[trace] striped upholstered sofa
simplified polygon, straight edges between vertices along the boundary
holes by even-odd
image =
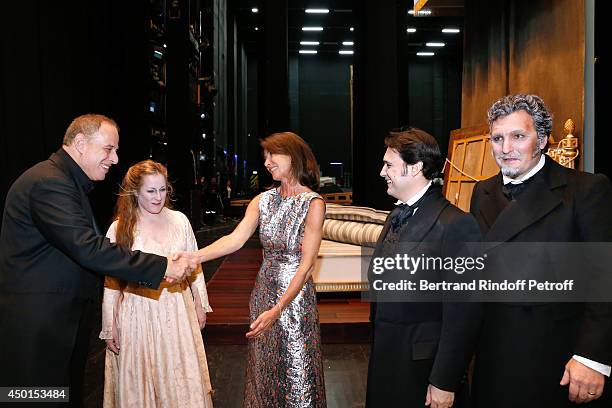
[[[367,283],[362,273],[362,264],[368,261],[367,255],[371,254],[372,250],[381,231],[388,212],[365,207],[347,206],[327,203],[326,216],[323,228],[323,238],[313,276],[317,291],[322,292],[361,291],[367,289]]]

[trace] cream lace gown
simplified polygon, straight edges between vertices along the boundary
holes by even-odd
[[[187,283],[169,285],[164,280],[159,289],[147,289],[136,284],[121,282],[113,278],[106,278],[103,298],[101,339],[112,339],[113,321],[119,330],[120,346],[119,356],[106,350],[105,373],[104,407],[136,407],[140,408],[157,407],[169,408],[178,407],[212,407],[211,387],[203,342],[197,319],[193,293],[197,293],[205,311],[210,312],[205,281],[202,271],[199,267]],[[197,251],[197,245],[191,225],[184,214],[164,208],[160,215],[166,218],[168,229],[153,236],[143,236],[137,231],[132,249],[164,256],[180,251]],[[115,242],[116,221],[110,226],[107,236]]]

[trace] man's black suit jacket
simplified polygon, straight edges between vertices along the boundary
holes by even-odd
[[[480,322],[479,305],[466,303],[426,302],[378,302],[372,304],[373,337],[369,368],[366,407],[371,408],[424,406],[426,390],[429,383],[447,391],[457,391],[461,388],[465,373],[474,350]],[[480,233],[476,222],[473,217],[454,206],[443,197],[439,186],[432,185],[426,193],[416,212],[398,232],[397,253],[408,253],[413,256],[442,257],[458,254],[458,249],[466,242],[480,242]],[[389,253],[388,237],[393,211],[387,219],[373,255],[378,257],[384,252]]]
[[[0,385],[7,386],[43,385],[64,384],[73,350],[79,347],[77,337],[86,299],[98,299],[102,274],[114,276],[152,288],[158,287],[164,275],[167,261],[163,257],[125,250],[114,244],[98,232],[86,193],[91,183],[83,171],[64,150],[60,149],[47,160],[37,164],[25,172],[14,182],[7,195],[0,239],[0,362]]]
[[[482,336],[477,350],[474,380],[475,402],[477,407],[517,407],[568,406],[567,389],[559,386],[565,365],[574,354],[608,365],[612,365],[612,311],[609,304],[601,303],[544,303],[532,305],[505,303],[485,303]],[[612,198],[612,189],[608,177],[566,169],[547,157],[545,165],[533,178],[522,193],[512,202],[503,197],[501,174],[476,184],[472,197],[470,211],[477,219],[485,241],[498,243],[509,242],[578,242],[612,242],[612,219],[609,209]]]

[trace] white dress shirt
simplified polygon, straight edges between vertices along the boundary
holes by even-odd
[[[402,202],[404,201],[398,199],[396,203],[395,204],[396,206],[401,204],[412,205],[414,204],[423,197],[433,182],[430,180],[427,184],[426,186],[425,186],[414,195],[406,202]],[[418,207],[413,210],[412,216],[418,209]]]

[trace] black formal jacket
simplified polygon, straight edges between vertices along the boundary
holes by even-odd
[[[164,275],[167,262],[165,258],[150,254],[128,251],[112,243],[98,231],[87,196],[87,191],[92,184],[83,171],[64,150],[60,149],[47,160],[37,164],[25,172],[14,182],[7,195],[0,239],[0,293],[62,293],[68,295],[95,299],[99,295],[100,275],[114,276],[152,288],[158,287]]]
[[[476,406],[516,407],[563,406],[567,403],[567,388],[558,386],[566,363],[575,354],[608,365],[612,364],[612,310],[608,303],[542,303],[533,305],[485,303],[481,341],[477,350],[474,380]],[[609,180],[603,175],[586,173],[564,168],[546,156],[544,167],[533,176],[526,188],[514,201],[508,201],[502,194],[502,174],[476,184],[471,201],[471,212],[477,219],[485,241],[500,243],[507,242],[612,242],[612,219],[609,208],[612,198],[612,190]],[[524,258],[525,267],[539,260]]]
[[[373,325],[373,337],[368,378],[367,407],[424,406],[427,385],[431,383],[444,390],[455,391],[459,388],[473,353],[480,323],[479,309],[476,305],[467,303],[429,302],[383,302],[372,303],[371,318]],[[454,206],[443,197],[439,186],[432,185],[426,193],[417,210],[398,231],[397,248],[398,253],[409,253],[413,256],[452,256],[464,242],[480,242],[480,233],[473,217]],[[390,222],[397,208],[386,220],[373,255],[378,257],[383,251],[388,253]]]

